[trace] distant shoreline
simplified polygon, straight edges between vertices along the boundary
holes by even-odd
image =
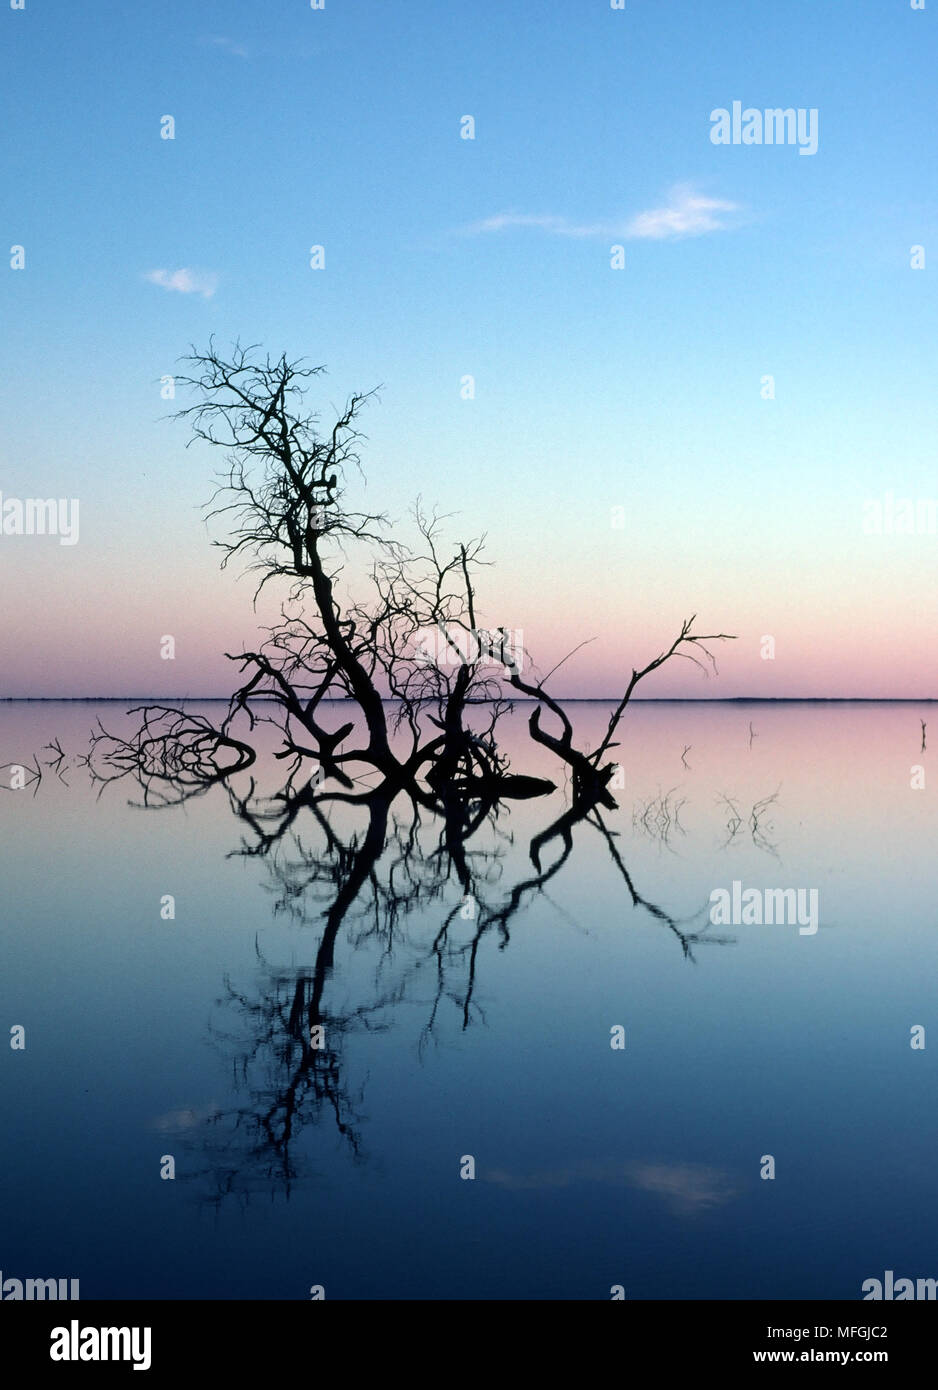
[[[628,703],[673,704],[830,704],[855,703],[916,705],[938,703],[938,697],[738,697],[633,697]],[[121,697],[106,696],[12,697],[0,697],[1,704],[40,703],[115,703],[125,705],[156,704],[215,703],[230,704],[230,698],[195,695],[153,696],[134,695]],[[554,696],[558,703],[567,704],[582,703],[615,704],[621,700],[621,694],[604,697],[576,697]],[[525,697],[503,696],[512,704],[526,703],[539,704],[536,700]],[[354,699],[323,699],[324,704],[355,704]],[[471,704],[492,704],[491,700],[468,701]],[[386,699],[381,703],[390,705],[400,703],[398,700]],[[257,699],[272,698],[257,695]]]

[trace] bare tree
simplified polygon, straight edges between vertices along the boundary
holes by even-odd
[[[286,584],[279,617],[257,649],[228,654],[242,675],[220,727],[164,706],[144,710],[140,732],[128,740],[97,734],[93,752],[112,771],[136,756],[151,785],[171,773],[180,796],[194,795],[250,765],[256,723],[274,724],[282,741],[276,756],[288,763],[290,778],[307,777],[310,797],[332,781],[350,796],[361,778],[377,775],[387,793],[405,789],[469,823],[478,811],[505,799],[543,795],[556,789],[554,782],[513,772],[498,742],[498,723],[519,694],[535,703],[528,722],[531,737],[570,770],[574,806],[615,808],[610,786],[617,764],[605,759],[637,684],[672,659],[688,659],[705,671],[716,667],[710,646],[729,634],[698,634],[688,618],[671,645],[643,667],[634,668],[596,749],[579,748],[570,715],[547,684],[573,652],[541,677],[528,654],[512,645],[507,628],[480,629],[477,596],[485,539],[446,542],[442,517],[417,503],[413,510],[414,545],[391,533],[387,515],[357,511],[349,504],[347,472],[360,469],[358,415],[375,391],[353,393],[327,429],[305,405],[306,390],[324,370],[238,346],[226,357],[210,342],[206,352],[191,351],[179,381],[196,392],[196,402],[176,413],[191,426],[193,438],[224,450],[228,461],[208,514],[226,524],[223,567],[237,556],[259,575],[255,597],[274,579]],[[338,580],[352,551],[370,573],[371,598],[341,599]],[[335,724],[334,700],[343,701],[341,721]],[[553,731],[543,726],[544,713],[556,721]]]

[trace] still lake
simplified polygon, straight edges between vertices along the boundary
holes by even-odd
[[[541,845],[537,868],[530,843],[565,810],[564,793],[509,804],[466,845],[472,893],[449,866],[440,823],[402,797],[391,806],[377,855],[362,863],[370,820],[360,808],[339,806],[320,822],[306,807],[278,837],[244,817],[222,787],[179,807],[140,810],[132,783],[96,787],[75,761],[95,720],[126,728],[122,706],[67,703],[0,704],[0,763],[24,762],[56,736],[72,762],[64,784],[47,768],[39,787],[0,791],[2,876],[0,1038],[24,1027],[25,1049],[3,1048],[1,1277],[79,1278],[82,1298],[307,1299],[316,1284],[332,1299],[608,1299],[615,1284],[631,1299],[859,1299],[866,1278],[938,1277],[938,890],[934,754],[920,745],[928,704],[641,703],[629,709],[619,732],[625,786],[614,793],[620,805]],[[742,888],[818,890],[818,931],[802,934],[797,924],[712,926],[710,892]],[[526,706],[517,706],[504,735],[514,770],[563,779],[550,755],[527,740]],[[611,706],[571,703],[580,746],[597,746]],[[914,1027],[924,1027],[926,1047],[911,1047]],[[190,706],[220,719],[223,705]],[[322,1046],[309,1047],[314,1017]]]

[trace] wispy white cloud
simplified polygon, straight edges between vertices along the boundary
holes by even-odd
[[[546,215],[542,216],[511,213],[502,213],[485,219],[472,225],[468,230],[477,233],[503,230],[514,227],[535,227],[561,235],[588,235],[591,229],[587,227],[581,228],[567,222],[564,218]]]
[[[528,227],[571,238],[613,238],[621,240],[682,238],[725,229],[732,225],[726,215],[740,211],[739,205],[727,200],[712,198],[697,192],[690,185],[676,185],[670,190],[665,206],[640,212],[627,221],[611,222],[577,223],[560,216],[505,212],[483,219],[466,229],[473,234],[497,232],[518,227]]]
[[[214,36],[206,40],[207,43],[228,53],[245,59],[249,57],[249,51],[246,46],[231,39],[225,36]]]
[[[696,192],[686,184],[673,187],[665,206],[640,213],[629,222],[623,234],[630,239],[660,239],[702,235],[709,232],[727,229],[727,223],[723,214],[739,212],[739,205],[726,200],[711,198]]]
[[[204,47],[210,47],[234,57],[244,60],[258,60],[273,59],[279,62],[310,59],[320,57],[327,49],[323,43],[312,44],[308,42],[301,43],[291,39],[289,43],[252,38],[250,45],[227,36],[219,35],[201,38],[199,42]],[[328,47],[333,53],[341,52],[348,46],[332,44]]]
[[[163,269],[156,269],[145,272],[144,278],[148,281],[169,290],[187,294],[199,294],[208,299],[214,295],[218,282],[218,275],[213,272],[202,272],[186,268],[181,268],[174,271]]]
[[[562,217],[549,215],[532,215],[507,212],[492,216],[470,226],[466,230],[472,234],[495,232],[517,227],[532,227],[561,236],[579,238],[608,235],[613,229],[603,224],[576,224]]]

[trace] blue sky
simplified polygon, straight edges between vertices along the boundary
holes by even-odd
[[[191,342],[240,338],[329,365],[322,405],[382,382],[382,397],[366,418],[368,501],[400,517],[415,494],[461,514],[460,531],[488,533],[494,570],[488,617],[525,630],[547,667],[584,635],[598,638],[567,680],[569,693],[614,694],[619,671],[655,653],[688,611],[740,636],[717,690],[682,672],[660,677],[655,694],[926,694],[938,675],[925,635],[936,628],[935,537],[869,538],[858,533],[863,500],[883,494],[934,496],[936,147],[932,134],[938,4],[917,12],[904,0],[794,0],[788,4],[627,0],[624,12],[595,0],[480,0],[472,5],[331,0],[318,12],[302,0],[166,0],[158,5],[27,0],[25,11],[0,11],[4,246],[24,245],[27,269],[0,273],[0,378],[6,426],[0,446],[0,488],[6,496],[80,496],[83,541],[71,551],[46,538],[0,537],[0,570],[12,633],[1,694],[213,692],[225,686],[214,652],[253,635],[249,588],[218,574],[199,514],[218,460],[185,445],[184,428],[163,422],[159,380]],[[711,109],[743,106],[817,108],[819,148],[715,146],[709,139]],[[171,675],[152,655],[161,632],[185,635]],[[785,658],[759,660],[760,634],[779,633]],[[325,270],[309,269],[310,245],[325,246]],[[926,246],[926,269],[910,269],[910,246]],[[610,530],[611,506],[626,507],[625,530]],[[625,246],[625,269],[610,269],[611,244]],[[774,375],[776,400],[761,399],[762,375]],[[175,140],[160,139],[160,118],[174,116]],[[462,116],[475,118],[475,140],[460,139]],[[459,396],[464,375],[475,377],[475,400]]]

